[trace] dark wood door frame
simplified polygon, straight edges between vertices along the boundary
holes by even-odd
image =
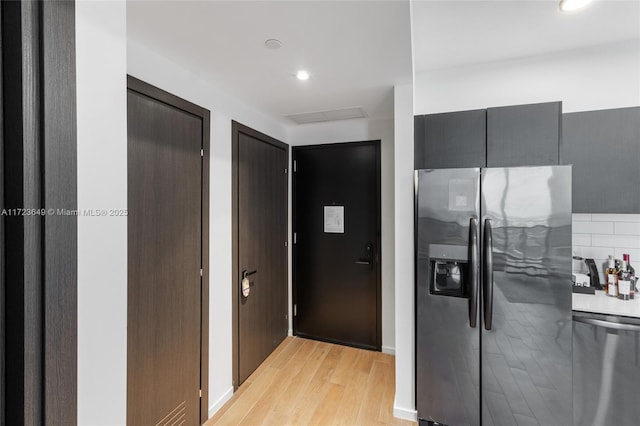
[[[202,120],[202,148],[203,164],[202,168],[201,221],[202,236],[201,245],[201,265],[202,269],[201,292],[201,325],[200,332],[201,336],[200,357],[200,384],[202,392],[200,403],[200,423],[203,424],[208,419],[208,411],[209,331],[209,279],[210,275],[209,260],[209,199],[210,177],[210,111],[179,97],[142,81],[128,74],[127,79],[127,88],[138,93],[198,117]]]
[[[239,387],[239,310],[238,306],[239,302],[240,277],[241,273],[239,265],[239,228],[238,224],[239,184],[239,142],[240,134],[242,133],[260,140],[281,149],[285,150],[287,158],[289,157],[289,146],[267,135],[252,129],[236,121],[232,121],[232,381],[234,392]]]
[[[77,419],[77,167],[75,45],[75,5],[73,1],[39,2],[2,2],[0,6],[1,23],[2,87],[2,205],[9,213],[1,217],[4,241],[1,260],[2,291],[0,328],[5,324],[2,345],[1,411],[0,424],[35,424],[42,425],[75,424]],[[26,213],[18,209],[33,209]],[[59,209],[71,214],[59,213]]]
[[[378,260],[376,263],[376,332],[377,337],[376,349],[381,352],[382,346],[382,302],[381,273],[382,258],[381,235],[381,140],[371,140],[369,141],[332,143],[326,144],[299,146],[293,147],[292,154],[292,162],[296,160],[296,154],[299,150],[330,148],[338,146],[352,145],[356,146],[369,145],[375,146],[377,150],[376,171],[376,179],[377,207],[376,212],[377,234],[376,247],[378,247]],[[295,169],[291,168],[295,171],[292,175],[292,229],[291,241],[294,241],[294,235],[296,228],[296,180]],[[292,245],[292,307],[296,302],[296,244]],[[296,335],[296,316],[294,315],[292,319],[293,329],[293,334]]]

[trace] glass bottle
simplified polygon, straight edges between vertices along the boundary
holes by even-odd
[[[629,274],[630,284],[630,299],[634,299],[635,297],[635,293],[638,289],[636,287],[637,280],[635,272],[635,269],[631,266],[630,261],[630,255],[628,254],[623,254],[623,260],[626,260],[627,264],[627,270]]]
[[[630,290],[631,284],[629,274],[627,267],[627,262],[625,258],[621,264],[618,273],[618,291],[617,298],[623,300],[630,300]]]
[[[615,297],[617,292],[616,290],[617,282],[617,274],[618,272],[615,265],[615,261],[612,255],[608,255],[608,267],[605,271],[605,294],[608,296]]]

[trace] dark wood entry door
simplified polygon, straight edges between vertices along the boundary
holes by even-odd
[[[381,346],[380,243],[380,141],[365,142],[297,147],[293,149],[294,169],[294,251],[294,330],[296,335],[380,351]]]
[[[236,201],[237,239],[237,260],[234,283],[234,300],[237,317],[237,346],[235,352],[238,376],[234,375],[235,385],[239,386],[286,337],[288,324],[287,313],[287,183],[288,146],[234,121],[233,125],[234,141],[234,175],[237,180],[234,195]],[[242,294],[242,278],[246,275],[250,283],[248,296]]]
[[[128,342],[127,371],[127,423],[133,425],[147,424],[158,425],[181,424],[196,425],[201,423],[200,403],[201,377],[201,357],[202,313],[203,238],[204,206],[203,192],[204,172],[204,135],[208,130],[208,112],[130,77],[127,102],[128,126]],[[197,116],[180,106],[202,114]],[[172,105],[167,100],[176,100]]]

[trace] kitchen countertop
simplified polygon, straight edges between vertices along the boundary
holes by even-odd
[[[619,316],[624,316],[640,318],[640,295],[636,294],[635,299],[626,301],[611,297],[605,295],[604,291],[596,291],[595,295],[573,293],[572,303],[574,311],[590,312],[614,315]]]

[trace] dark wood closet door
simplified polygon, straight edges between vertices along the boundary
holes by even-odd
[[[239,283],[243,272],[257,271],[248,277],[251,283],[249,296],[238,295],[239,352],[239,385],[243,382],[287,335],[287,248],[284,244],[287,240],[287,169],[288,157],[286,149],[266,142],[252,135],[240,132],[238,138],[238,250]]]
[[[202,160],[201,155],[203,127],[201,118],[129,89],[128,94],[128,302],[127,421],[130,425],[161,425],[180,424],[195,425],[200,423],[200,395],[201,265]]]

